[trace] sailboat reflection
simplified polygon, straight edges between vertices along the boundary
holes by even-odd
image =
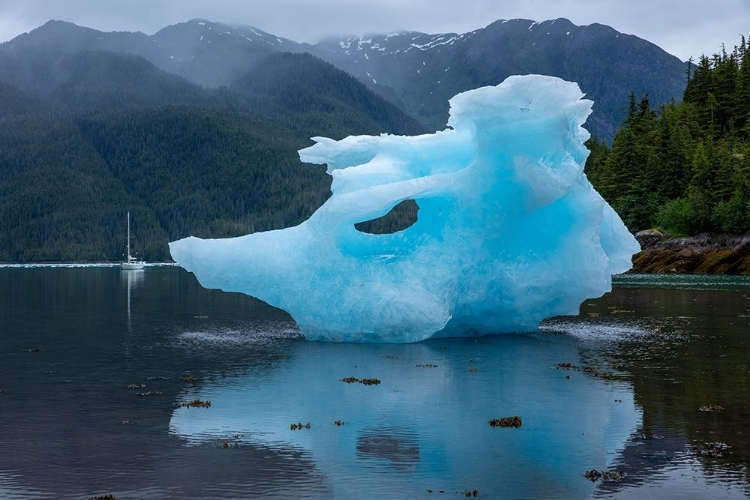
[[[121,272],[121,281],[127,288],[127,320],[128,332],[131,332],[132,328],[131,307],[131,296],[134,290],[144,287],[145,272],[142,270],[129,270]]]
[[[484,341],[454,339],[413,345],[341,345],[301,342],[292,345],[288,356],[274,361],[276,368],[270,375],[218,373],[182,395],[186,401],[198,398],[212,401],[209,409],[175,408],[169,430],[194,444],[223,443],[239,452],[243,446],[256,445],[297,447],[314,459],[338,499],[364,496],[371,498],[411,497],[429,490],[452,493],[477,490],[486,498],[580,498],[590,495],[595,486],[580,475],[587,470],[610,468],[641,421],[641,412],[634,403],[632,386],[627,382],[601,380],[583,372],[554,369],[559,362],[581,364],[575,339],[563,335],[504,336]],[[489,419],[513,415],[522,417],[521,429],[490,428]],[[341,379],[352,376],[358,378],[378,377],[380,385],[347,384]],[[310,428],[292,429],[291,423],[310,423]]]

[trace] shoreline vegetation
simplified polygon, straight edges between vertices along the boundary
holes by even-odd
[[[687,66],[685,92],[681,103],[671,102],[652,110],[647,93],[638,102],[634,93],[630,94],[626,120],[616,134],[611,147],[593,136],[586,144],[591,152],[585,166],[586,175],[594,187],[619,215],[632,233],[648,228],[657,228],[673,234],[695,235],[696,241],[677,241],[665,246],[664,251],[679,245],[684,258],[692,261],[687,254],[692,248],[699,249],[696,254],[706,254],[709,246],[723,253],[708,258],[705,269],[730,269],[740,266],[731,263],[717,264],[712,260],[729,258],[733,245],[729,238],[704,236],[725,234],[750,235],[750,47],[743,36],[739,45],[729,52],[724,48],[712,57],[702,56],[696,66],[690,59]],[[702,265],[687,265],[688,270],[703,270]],[[649,246],[645,255],[652,256]]]

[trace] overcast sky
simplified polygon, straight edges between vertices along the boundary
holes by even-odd
[[[313,43],[328,35],[357,34],[411,30],[431,33],[454,32],[462,33],[483,27],[498,19],[528,18],[539,21],[564,17],[579,25],[597,22],[609,25],[619,31],[649,40],[682,59],[718,52],[723,41],[729,49],[739,42],[741,34],[750,35],[750,0],[29,0],[28,0],[0,0],[0,41],[8,40],[54,18],[105,31],[141,31],[150,35],[165,26],[198,17],[230,24],[247,24],[296,41]]]

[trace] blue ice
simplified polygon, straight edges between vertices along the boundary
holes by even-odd
[[[339,141],[315,136],[315,145],[299,151],[302,162],[325,164],[332,179],[332,196],[309,219],[298,226],[226,239],[201,239],[190,237],[169,244],[174,261],[195,275],[204,287],[248,294],[288,311],[308,340],[367,342],[414,342],[437,336],[467,336],[536,330],[540,321],[551,316],[578,314],[580,303],[611,291],[611,275],[627,271],[639,246],[617,215],[589,183],[582,169],[589,153],[583,144],[590,136],[582,126],[593,107],[576,84],[552,77],[532,75],[510,77],[499,85],[460,93],[450,100],[450,116],[446,130],[418,136],[351,136]],[[376,235],[359,232],[353,225],[386,215],[397,203],[411,199],[419,205],[417,222],[394,234]]]

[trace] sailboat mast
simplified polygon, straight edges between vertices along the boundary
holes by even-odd
[[[126,255],[127,261],[130,261],[130,215],[128,210],[127,217],[127,257]]]

